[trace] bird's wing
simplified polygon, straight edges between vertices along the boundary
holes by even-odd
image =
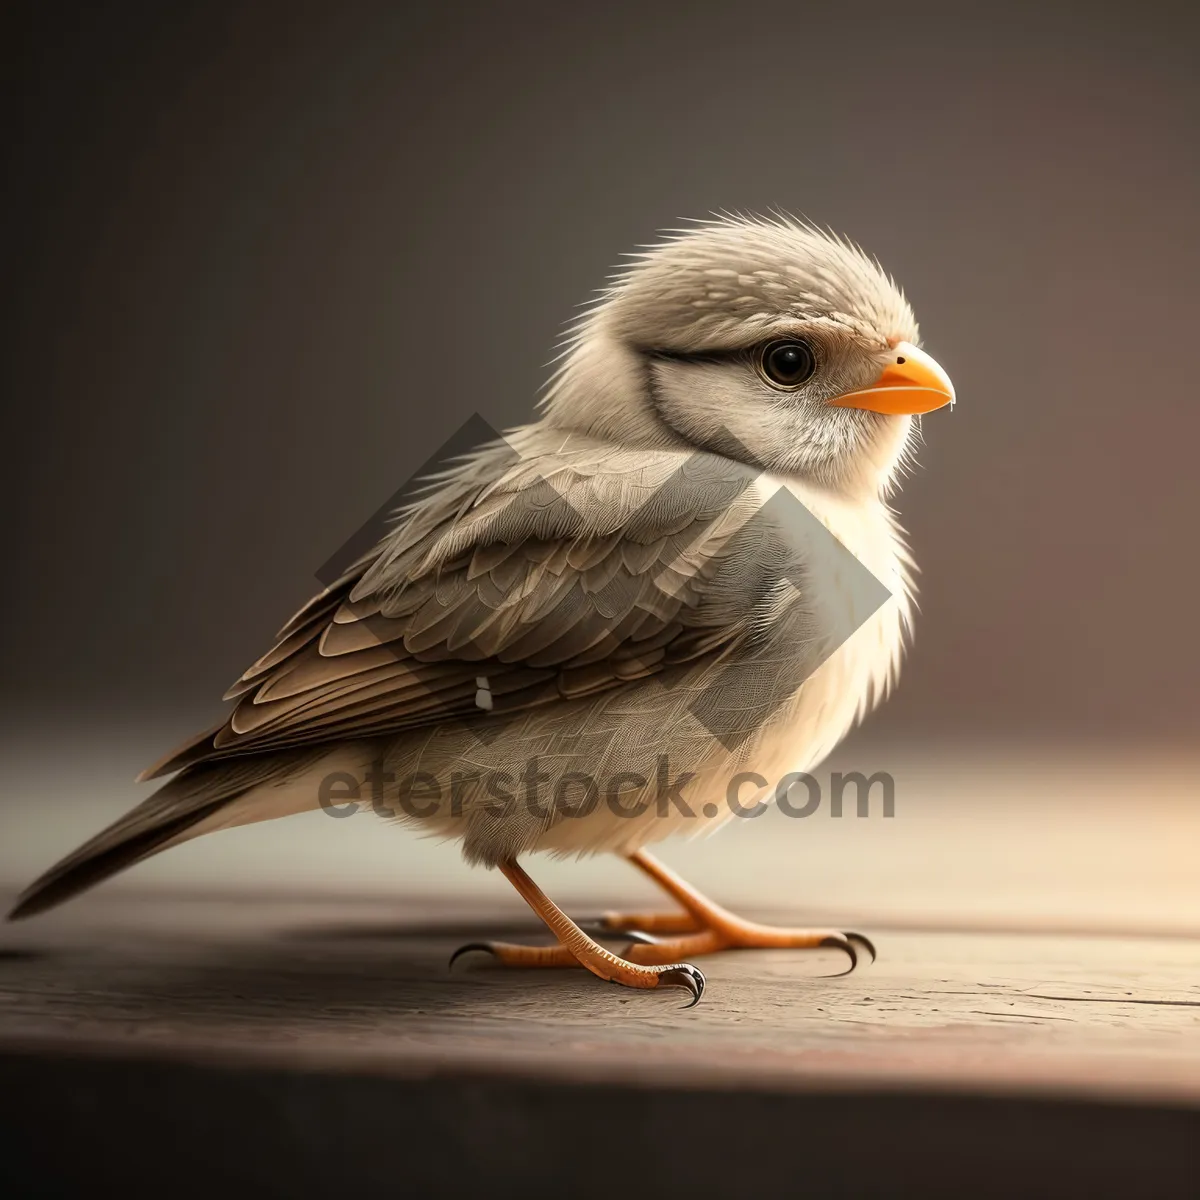
[[[722,587],[717,578],[750,509],[753,473],[731,461],[707,454],[623,449],[558,433],[551,444],[531,437],[518,461],[487,448],[447,476],[403,517],[369,557],[311,601],[281,630],[272,649],[247,670],[225,696],[237,702],[229,718],[142,773],[148,779],[204,761],[417,728],[455,719],[482,720],[545,703],[595,694],[704,656],[719,656],[748,634],[755,614],[742,569],[739,588]]]

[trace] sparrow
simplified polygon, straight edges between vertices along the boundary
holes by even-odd
[[[671,232],[631,256],[569,330],[532,423],[508,430],[427,478],[370,552],[301,608],[226,694],[227,718],[145,770],[138,781],[168,777],[152,795],[43,874],[19,898],[9,920],[40,913],[155,854],[203,834],[314,809],[370,806],[384,818],[460,842],[467,862],[500,871],[556,937],[553,945],[469,944],[514,967],[580,965],[602,979],[638,989],[685,988],[697,1003],[706,981],[689,959],[729,947],[836,947],[850,955],[868,939],[834,929],[776,928],[744,920],[694,890],[646,849],[672,835],[697,835],[780,797],[779,782],[811,770],[894,688],[912,627],[914,563],[890,502],[912,457],[920,417],[955,401],[949,376],[923,348],[910,303],[877,261],[847,239],[788,216],[720,216]],[[602,852],[621,854],[676,901],[673,913],[607,913],[589,933],[557,906],[520,864],[533,853],[575,858]],[[882,605],[858,602],[851,564],[887,589]],[[627,934],[621,955],[600,943]]]

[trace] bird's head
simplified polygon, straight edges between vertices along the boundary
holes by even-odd
[[[902,292],[872,258],[839,238],[789,219],[722,218],[683,232],[637,254],[573,330],[564,357],[543,402],[549,423],[627,442],[658,443],[678,441],[841,490],[886,492],[911,437],[914,416],[954,402],[953,387],[943,369],[919,347],[918,325]]]

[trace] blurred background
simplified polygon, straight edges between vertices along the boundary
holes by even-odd
[[[962,402],[928,420],[920,466],[897,500],[922,570],[917,636],[898,692],[840,752],[839,764],[896,775],[895,820],[778,822],[721,835],[777,860],[757,881],[699,844],[671,859],[730,896],[774,878],[773,899],[889,905],[903,887],[931,912],[986,875],[997,909],[1127,914],[1147,880],[1170,895],[1146,919],[1200,920],[1188,851],[1199,831],[1192,750],[1200,724],[1196,620],[1199,409],[1193,358],[1200,313],[1198,12],[1186,4],[795,4],[197,5],[11,6],[3,42],[11,98],[4,205],[7,586],[3,589],[4,701],[0,884],[18,886],[151,790],[128,782],[143,765],[222,714],[219,696],[318,584],[318,568],[475,411],[499,428],[527,420],[561,329],[625,253],[685,219],[720,209],[790,209],[857,239],[901,282]],[[461,868],[456,850],[317,815],[206,839],[137,868],[126,881],[395,887],[400,877],[501,893],[500,881]],[[596,868],[552,864],[538,877],[572,886]]]

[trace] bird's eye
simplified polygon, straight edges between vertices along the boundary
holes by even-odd
[[[816,365],[813,349],[808,342],[801,340],[777,340],[766,345],[761,352],[761,371],[768,381],[780,388],[795,388],[807,381],[813,375]]]

